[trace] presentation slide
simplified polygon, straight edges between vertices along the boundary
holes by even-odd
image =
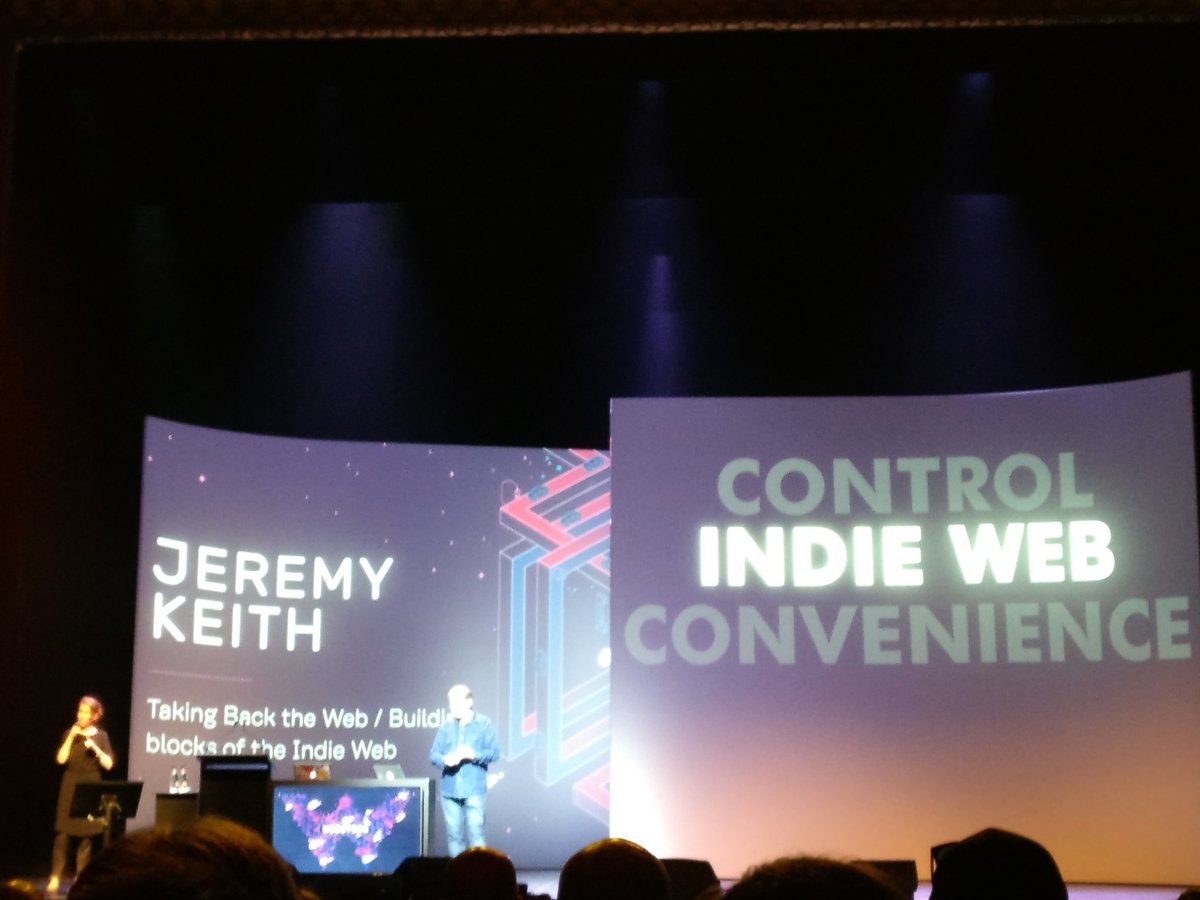
[[[447,718],[446,689],[459,682],[472,686],[477,710],[494,721],[503,755],[489,770],[488,841],[525,867],[558,866],[573,850],[607,833],[610,731],[609,640],[610,458],[600,451],[318,441],[233,433],[150,418],[146,421],[129,772],[155,792],[169,792],[173,769],[187,769],[192,789],[201,788],[195,756],[266,754],[276,780],[292,779],[296,766],[326,765],[335,781],[392,774],[437,779],[427,757],[436,729]],[[445,837],[435,800],[433,854],[445,854]],[[144,803],[134,826],[152,822],[153,802]]]
[[[613,537],[611,830],[666,856],[708,857],[723,877],[774,856],[801,852],[878,859],[913,859],[927,878],[931,847],[991,825],[1022,832],[1046,844],[1073,882],[1200,883],[1200,830],[1200,661],[1197,657],[1198,540],[1191,379],[1184,373],[1130,382],[1014,394],[916,397],[619,399],[612,404]]]

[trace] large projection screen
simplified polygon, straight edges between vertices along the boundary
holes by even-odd
[[[394,775],[436,778],[427,755],[452,683],[465,682],[474,689],[477,709],[494,719],[503,757],[489,769],[488,840],[524,867],[556,867],[576,848],[607,833],[609,726],[609,456],[599,451],[321,441],[242,434],[149,418],[146,424],[129,772],[153,789],[168,791],[173,768],[187,768],[194,788],[196,755],[267,754],[277,779],[290,779],[295,764],[328,763],[336,780]],[[446,852],[440,814],[435,814],[434,855]]]
[[[1043,841],[1071,881],[1177,884],[1200,882],[1200,777],[1200,661],[1197,657],[1197,519],[1190,375],[1184,373],[1124,383],[1004,395],[796,399],[621,399],[613,401],[613,717],[611,829],[664,855],[709,857],[723,877],[775,855],[800,852],[915,861],[927,877],[931,846],[997,825]]]

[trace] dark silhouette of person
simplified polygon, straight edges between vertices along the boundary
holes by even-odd
[[[712,866],[707,860],[672,857],[660,858],[668,872],[672,900],[715,900],[724,894],[721,883]]]
[[[955,843],[949,844],[938,855],[931,878],[932,886],[930,900],[1011,900],[1018,897],[1022,900],[1068,900],[1067,888],[1055,860],[1047,849],[1031,838],[998,828],[987,828]]]
[[[207,816],[183,828],[149,828],[127,833],[99,853],[76,879],[68,894],[68,900],[130,900],[134,898],[170,898],[174,900],[305,900],[314,896],[300,888],[290,866],[259,833],[241,824],[223,818]]]
[[[518,896],[518,886],[514,864],[504,853],[489,847],[475,847],[467,849],[451,859],[442,873],[440,883],[440,900],[515,900]]]
[[[669,900],[670,887],[667,869],[659,859],[639,844],[620,838],[605,838],[592,843],[575,852],[564,865],[559,878],[557,900]]]
[[[837,860],[829,857],[800,855],[779,858],[751,868],[725,893],[726,900],[903,900],[903,896],[881,874],[866,863]]]

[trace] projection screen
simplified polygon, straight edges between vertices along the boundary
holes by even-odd
[[[494,719],[503,757],[490,768],[488,840],[524,867],[557,867],[572,850],[607,833],[609,726],[609,456],[598,451],[317,441],[232,433],[150,418],[146,421],[129,769],[152,792],[169,792],[172,769],[188,768],[191,788],[197,787],[196,756],[267,754],[276,780],[291,779],[295,764],[327,764],[334,779],[371,778],[389,772],[437,779],[427,755],[452,685],[463,681],[474,689],[477,709]],[[446,852],[435,803],[434,855]],[[148,824],[155,811],[148,801],[132,825]]]
[[[928,877],[930,848],[991,825],[1016,830],[1045,843],[1072,881],[1183,884],[1200,881],[1195,835],[1200,834],[1200,662],[1197,658],[1197,518],[1190,376],[1185,373],[1123,383],[1002,395],[783,399],[619,399],[613,401],[613,717],[611,830],[666,856],[705,857],[727,878],[770,856],[801,852],[915,861]]]

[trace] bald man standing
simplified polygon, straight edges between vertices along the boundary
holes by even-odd
[[[449,855],[456,856],[468,847],[485,846],[484,824],[485,820],[488,765],[500,758],[496,732],[489,718],[475,711],[472,690],[464,683],[449,688],[448,697],[450,716],[439,728],[430,750],[430,763],[441,772],[439,787],[441,803],[446,825]]]

